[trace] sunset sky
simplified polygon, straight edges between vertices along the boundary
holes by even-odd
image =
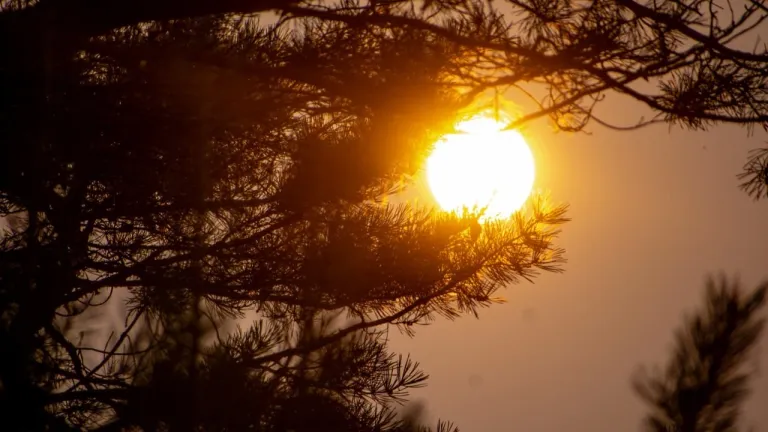
[[[430,415],[454,421],[463,431],[590,432],[639,430],[644,408],[631,389],[630,378],[639,366],[666,362],[674,331],[682,322],[682,313],[701,304],[705,275],[719,271],[740,276],[749,289],[768,275],[764,270],[768,249],[768,202],[754,202],[738,188],[737,177],[749,151],[768,140],[762,129],[750,137],[743,128],[719,125],[706,132],[690,132],[665,126],[650,127],[636,132],[615,132],[596,125],[590,128],[593,135],[554,133],[545,120],[530,124],[525,132],[536,159],[537,178],[534,188],[550,191],[555,202],[569,202],[571,222],[565,225],[560,244],[568,250],[564,275],[543,274],[535,283],[512,286],[503,292],[510,302],[483,310],[478,321],[468,316],[452,323],[442,320],[420,329],[414,339],[394,334],[392,349],[412,354],[431,376],[427,387],[412,394],[426,403]],[[748,404],[747,425],[768,428],[768,405],[768,377],[764,374],[754,380],[754,393]],[[632,102],[613,98],[601,107],[601,112],[618,123],[631,124],[646,112]],[[768,352],[759,358],[760,369],[768,372]],[[764,352],[768,334],[760,344]]]
[[[598,93],[613,87],[694,121],[711,114],[765,121],[768,115],[768,51],[755,48],[755,41],[768,41],[768,18],[738,43],[721,42],[739,34],[710,3],[711,25],[682,20],[689,6],[673,0],[646,8],[630,2],[529,0],[518,4],[508,24],[479,6],[510,8],[509,1],[446,2],[369,0],[257,1],[123,2],[124,12],[85,7],[95,2],[41,1],[20,11],[0,12],[0,39],[10,54],[0,58],[0,73],[7,84],[2,107],[6,152],[0,184],[0,231],[11,225],[0,267],[1,340],[8,366],[0,367],[0,425],[91,425],[111,429],[136,426],[174,430],[252,428],[296,431],[382,429],[359,408],[385,409],[398,390],[422,379],[408,364],[387,361],[389,353],[409,355],[429,376],[425,387],[411,391],[407,400],[424,405],[429,427],[439,419],[453,422],[462,432],[639,432],[649,409],[634,392],[632,380],[642,368],[665,368],[685,315],[702,307],[706,278],[722,274],[740,279],[745,292],[768,280],[768,196],[757,202],[738,187],[749,150],[768,146],[768,130],[720,124],[699,132],[662,124],[623,133],[592,122],[580,133],[557,132],[550,118],[536,119],[500,137],[486,130],[490,101],[510,123],[541,111],[579,116],[594,99],[599,120],[626,127],[657,114],[630,97]],[[374,207],[410,201],[456,210],[465,198],[504,197],[506,206],[491,202],[480,222],[517,210],[530,191],[547,196],[553,208],[567,203],[569,221],[550,247],[538,227],[512,224],[482,233],[476,220],[422,217],[420,213]],[[749,364],[756,371],[739,432],[768,431],[768,327]],[[488,300],[488,287],[559,260],[560,247],[566,251],[562,274],[544,273],[494,293],[508,301],[450,321],[444,317]],[[417,164],[422,172],[402,196],[379,193],[396,181],[407,180]],[[699,385],[679,410],[701,413]],[[690,67],[660,99],[658,83]],[[467,101],[466,116],[450,129],[457,100]],[[430,154],[422,150],[443,131],[453,132]],[[680,416],[676,424],[701,423],[701,417]],[[427,326],[412,325],[432,313],[438,318]],[[376,332],[389,329],[386,351]],[[732,0],[737,16],[748,0]],[[416,336],[399,333],[395,325],[407,326]],[[277,23],[278,27],[262,33],[257,26]],[[497,188],[499,178],[518,187]],[[546,95],[533,104],[524,95]]]

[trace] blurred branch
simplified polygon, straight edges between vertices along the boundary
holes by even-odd
[[[748,394],[748,382],[751,372],[745,370],[745,363],[763,331],[765,319],[761,314],[764,306],[768,283],[763,283],[751,293],[743,294],[737,281],[730,281],[723,276],[718,279],[711,278],[707,283],[704,307],[686,319],[685,326],[676,333],[675,349],[665,371],[652,375],[640,374],[633,380],[636,393],[653,409],[644,421],[645,429],[650,432],[732,432],[740,419],[741,405]]]

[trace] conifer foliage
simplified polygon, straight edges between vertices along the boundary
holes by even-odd
[[[562,271],[563,251],[553,243],[566,211],[537,198],[508,220],[484,224],[478,233],[477,214],[450,215],[411,205],[395,205],[390,198],[410,183],[436,139],[450,130],[480,94],[495,88],[534,104],[509,127],[548,116],[561,131],[581,131],[592,123],[629,130],[660,121],[699,129],[718,122],[756,126],[768,121],[767,52],[734,48],[767,18],[765,3],[754,0],[739,8],[718,9],[714,1],[509,1],[497,3],[479,0],[378,1],[236,0],[1,0],[0,5],[0,212],[4,225],[0,243],[0,408],[6,430],[109,428],[116,430],[309,430],[321,422],[342,430],[396,430],[414,422],[396,422],[388,408],[407,388],[423,384],[424,376],[410,359],[394,356],[386,347],[386,331],[414,332],[415,327],[439,316],[454,318],[492,303],[497,289],[543,271]],[[624,94],[650,109],[651,116],[626,126],[602,120],[598,107],[607,94]],[[760,158],[746,172],[759,172]]]

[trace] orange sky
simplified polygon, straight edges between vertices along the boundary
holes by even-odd
[[[764,268],[768,254],[768,200],[755,203],[737,188],[737,178],[749,150],[762,145],[768,138],[761,130],[750,138],[743,128],[719,125],[708,132],[688,132],[659,125],[634,132],[614,132],[596,125],[590,128],[593,134],[554,134],[544,120],[531,124],[525,132],[537,160],[535,188],[551,191],[554,200],[569,203],[572,222],[565,225],[559,244],[568,250],[564,274],[539,276],[534,285],[523,283],[503,292],[509,303],[481,311],[480,320],[466,316],[452,323],[442,319],[418,330],[413,340],[391,332],[391,349],[412,355],[431,376],[427,388],[413,392],[414,399],[424,399],[430,414],[455,422],[464,432],[626,432],[639,430],[644,408],[631,390],[630,379],[637,366],[665,361],[674,331],[681,323],[681,312],[699,305],[706,273],[720,270],[739,275],[749,288],[768,275]],[[747,425],[768,428],[768,375],[753,381],[754,394],[748,403]],[[634,123],[645,112],[626,100],[609,100],[600,110],[624,124]],[[768,372],[768,352],[759,358],[760,370]],[[761,347],[767,347],[768,332],[764,334]]]
[[[535,188],[550,190],[555,201],[570,203],[573,221],[565,225],[560,244],[568,250],[565,274],[543,276],[531,283],[510,287],[503,293],[510,303],[482,311],[479,321],[467,316],[453,323],[442,320],[419,330],[414,340],[395,334],[392,349],[413,354],[431,376],[428,387],[412,394],[425,400],[430,414],[453,421],[465,431],[590,432],[638,430],[644,409],[630,387],[630,378],[639,365],[665,361],[675,328],[680,324],[683,310],[699,305],[706,273],[719,270],[738,275],[751,287],[768,274],[764,271],[768,250],[768,201],[755,203],[737,188],[737,178],[748,150],[768,141],[768,134],[757,133],[750,138],[744,129],[722,125],[697,134],[659,125],[634,132],[614,132],[595,125],[591,134],[554,134],[544,120],[530,125],[527,134],[538,164]],[[748,405],[748,425],[768,427],[768,411],[756,409],[768,404],[768,377],[758,377],[754,384],[756,390]],[[636,104],[610,99],[600,110],[624,124],[631,124],[643,113]],[[768,356],[760,359],[761,370],[768,370]]]

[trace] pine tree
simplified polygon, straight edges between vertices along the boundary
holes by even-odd
[[[752,372],[747,366],[747,361],[764,328],[764,317],[759,314],[763,310],[768,284],[762,284],[751,293],[743,293],[737,280],[730,281],[722,276],[718,279],[712,278],[707,282],[704,307],[686,319],[685,326],[676,333],[674,351],[664,371],[658,371],[653,375],[638,375],[634,382],[637,393],[652,409],[645,419],[645,430],[652,432],[730,432],[738,430],[742,404],[748,394],[748,382]]]
[[[564,207],[548,208],[539,200],[509,220],[485,224],[481,234],[471,233],[478,214],[445,214],[408,205],[384,204],[421,163],[435,139],[450,128],[468,100],[437,83],[437,77],[452,67],[449,43],[420,31],[359,30],[339,23],[310,20],[294,31],[226,18],[186,20],[127,28],[92,41],[73,76],[60,76],[56,92],[48,95],[56,110],[42,132],[57,142],[15,170],[3,199],[5,213],[19,219],[3,236],[1,289],[4,320],[2,348],[10,361],[0,370],[4,416],[8,425],[30,429],[58,428],[63,421],[75,428],[166,430],[317,430],[318,424],[333,425],[334,430],[395,430],[405,427],[392,416],[392,404],[401,401],[407,389],[422,384],[425,376],[410,359],[398,357],[386,350],[385,335],[389,327],[408,332],[440,315],[453,318],[494,302],[496,289],[541,271],[559,271],[564,256],[551,242],[564,219]],[[106,316],[127,301],[126,322],[101,346],[77,333],[90,326],[104,326]],[[228,336],[223,326],[255,311],[260,321]],[[318,326],[334,313],[343,315],[333,326]]]
[[[629,0],[508,2],[509,15],[489,2],[470,0],[320,3],[300,0],[141,0],[106,2],[90,0],[3,0],[0,8],[0,218],[13,219],[0,238],[0,408],[8,429],[36,430],[86,427],[212,429],[255,425],[269,431],[289,411],[264,402],[262,412],[224,420],[206,409],[230,398],[191,389],[181,412],[167,404],[157,412],[140,400],[170,388],[202,389],[228,379],[243,383],[236,390],[258,402],[264,379],[281,383],[280,396],[295,401],[302,390],[302,407],[323,406],[346,426],[377,427],[387,422],[368,420],[390,403],[359,392],[360,381],[390,394],[350,353],[345,378],[331,391],[319,391],[333,381],[319,381],[305,370],[331,347],[384,346],[379,331],[398,328],[408,333],[437,316],[457,317],[493,302],[496,289],[542,271],[561,271],[562,251],[552,243],[566,211],[537,200],[509,220],[484,224],[478,234],[476,215],[439,214],[411,206],[386,204],[421,165],[431,143],[451,128],[477,96],[496,88],[534,99],[539,109],[516,118],[510,128],[548,115],[559,129],[578,132],[592,123],[628,130],[660,122],[701,129],[718,122],[756,126],[766,122],[766,50],[744,51],[732,47],[766,17],[765,5],[756,1],[729,17],[712,14],[709,1],[639,3]],[[595,108],[607,93],[625,94],[654,111],[654,116],[630,125],[608,125]],[[224,325],[254,309],[262,323],[229,340]],[[87,324],[110,328],[109,317],[118,314],[127,320],[98,345]],[[407,362],[390,364],[365,355],[368,366],[401,368],[374,370],[403,377]],[[340,311],[346,319],[317,333],[307,331]],[[258,22],[272,12],[273,26]]]

